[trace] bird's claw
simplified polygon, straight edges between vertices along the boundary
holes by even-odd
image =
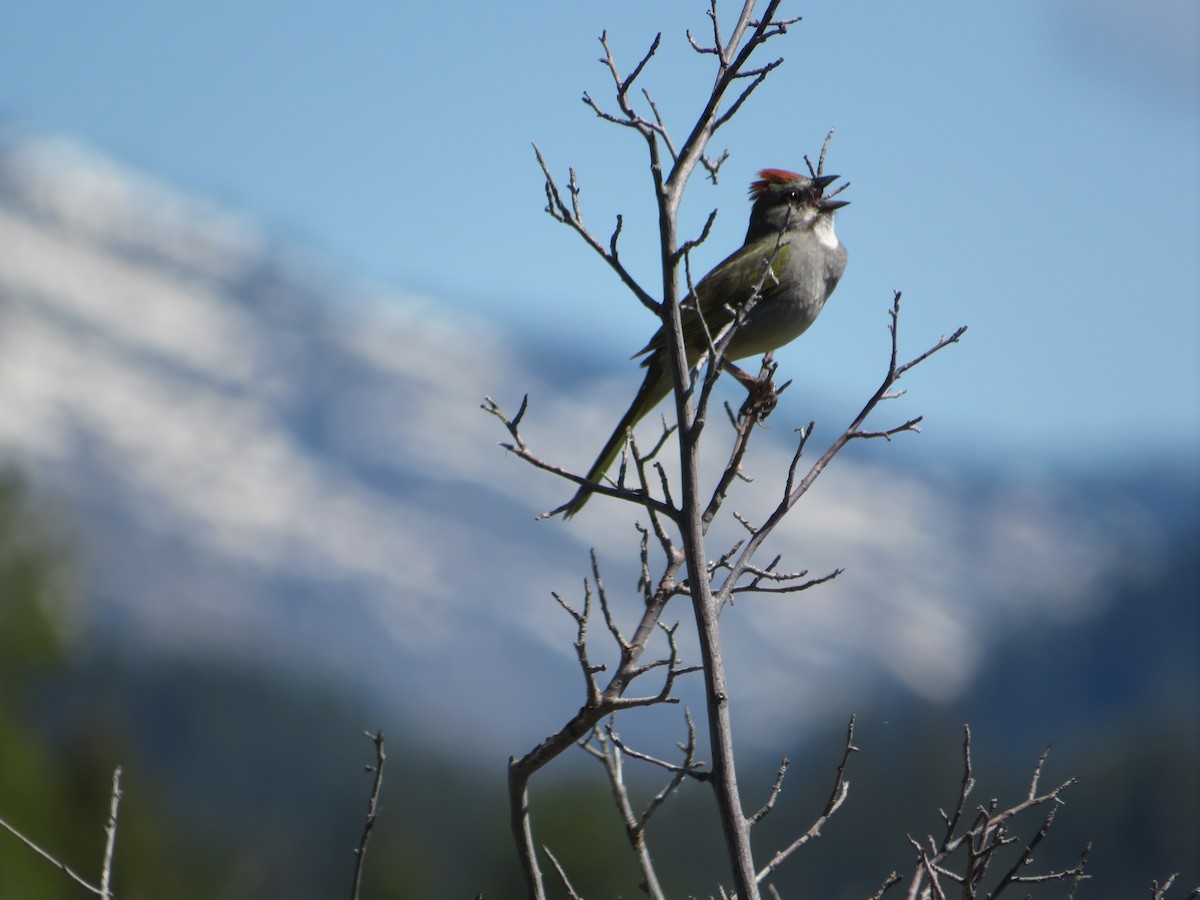
[[[745,379],[740,379],[749,392],[739,412],[739,419],[752,419],[757,422],[762,422],[774,409],[778,401],[779,392],[774,382],[768,377],[753,378],[749,376]]]

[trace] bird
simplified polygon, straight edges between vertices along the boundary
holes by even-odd
[[[834,213],[849,203],[824,196],[824,189],[841,176],[815,175],[809,177],[785,169],[762,169],[748,191],[753,203],[744,245],[708,273],[681,304],[682,327],[689,368],[695,365],[709,349],[709,335],[714,340],[752,296],[758,298],[735,330],[724,353],[728,362],[777,350],[801,335],[812,325],[841,278],[847,264],[847,251],[835,234]],[[663,325],[638,354],[646,371],[642,385],[588,472],[587,482],[561,510],[568,520],[583,508],[626,442],[628,431],[672,391],[668,336]],[[741,372],[740,379],[752,383],[753,377]]]

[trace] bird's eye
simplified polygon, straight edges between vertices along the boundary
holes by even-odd
[[[798,202],[800,197],[799,191],[793,189],[788,191],[785,196],[789,203],[793,203]]]

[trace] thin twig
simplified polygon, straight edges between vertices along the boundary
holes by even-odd
[[[862,425],[882,400],[886,399],[892,387],[906,371],[953,343],[957,343],[966,332],[966,327],[960,327],[949,337],[942,337],[930,348],[905,364],[898,364],[898,323],[901,295],[898,290],[894,294],[890,317],[891,350],[889,365],[880,386],[845,430],[810,468],[807,474],[797,482],[789,472],[786,492],[775,509],[763,524],[754,531],[720,588],[714,593],[720,606],[728,600],[753,556],[790,510],[807,491],[836,455],[852,440],[881,436],[890,436],[905,430],[914,430],[921,418],[910,420],[902,425],[884,432],[862,432]],[[793,470],[799,459],[799,449],[792,463]],[[801,433],[801,444],[807,439],[807,433]]]
[[[880,887],[868,900],[880,900],[889,889],[904,879],[896,871],[892,871],[885,880]]]
[[[583,612],[579,613],[556,592],[550,592],[554,600],[575,619],[577,626],[577,634],[574,646],[585,680],[588,705],[597,705],[599,702],[600,690],[594,675],[605,670],[605,665],[591,665],[587,649],[587,632],[591,606],[591,590],[589,584],[585,578],[584,587],[584,603]]]
[[[516,417],[510,419],[493,399],[485,396],[480,408],[501,420],[515,439],[513,443],[501,442],[500,446],[537,468],[551,473],[580,486],[586,486],[594,493],[622,499],[653,510],[673,519],[678,513],[669,503],[657,500],[644,491],[589,481],[585,476],[579,475],[542,459],[530,451],[519,434],[519,422],[528,407],[528,398],[526,394]],[[540,514],[535,518],[540,521],[560,514],[570,506],[569,502],[557,508]]]
[[[956,832],[964,810],[967,799],[975,786],[975,782],[972,772],[971,745],[971,733],[969,724],[964,724],[964,736],[962,748],[964,767],[957,804],[952,816],[942,815],[947,827],[946,832],[941,844],[943,850],[947,849]]]
[[[86,890],[99,896],[103,896],[101,888],[93,885],[82,876],[33,841],[4,819],[0,817],[0,827],[2,827],[53,866],[61,871]]]
[[[374,765],[365,767],[365,771],[374,774],[372,789],[369,797],[367,811],[359,844],[355,851],[355,864],[352,885],[351,900],[359,900],[361,883],[368,843],[377,818],[378,802],[382,786],[384,766],[386,760],[384,732],[381,730],[375,733],[364,732],[365,736],[373,741],[377,760]]]
[[[763,806],[748,819],[750,826],[756,825],[770,813],[781,791],[783,780],[790,765],[790,759],[783,757],[767,799]]]
[[[698,401],[694,393],[697,374],[691,372],[683,334],[678,268],[696,242],[679,243],[678,212],[685,186],[699,164],[713,177],[727,153],[713,160],[706,152],[713,135],[736,113],[779,62],[750,65],[761,45],[786,31],[797,19],[775,19],[781,0],[767,0],[761,13],[755,18],[755,0],[744,0],[732,28],[721,28],[715,0],[710,0],[713,47],[703,47],[687,35],[696,52],[716,57],[714,87],[689,134],[678,146],[668,135],[664,119],[648,91],[642,91],[651,115],[641,115],[632,106],[634,84],[643,76],[661,44],[658,36],[628,75],[621,74],[605,32],[599,39],[604,52],[600,60],[612,76],[618,113],[609,113],[586,92],[582,100],[599,118],[634,130],[646,143],[658,214],[663,291],[660,301],[651,296],[626,269],[617,252],[624,219],[619,217],[607,244],[595,236],[584,223],[579,186],[572,171],[565,190],[561,192],[537,146],[534,151],[544,176],[548,214],[572,228],[603,258],[645,307],[659,315],[675,391],[680,455],[683,472],[680,510],[675,508],[663,471],[655,462],[666,501],[655,500],[650,491],[649,464],[633,452],[641,490],[594,483],[538,459],[520,439],[517,418],[509,421],[490,399],[483,408],[503,419],[515,442],[504,445],[526,461],[593,491],[633,502],[647,509],[668,557],[656,589],[651,590],[645,565],[642,589],[647,608],[635,632],[619,642],[621,659],[608,685],[544,742],[509,764],[510,821],[529,898],[540,900],[546,895],[530,824],[528,782],[534,773],[594,728],[600,717],[627,706],[669,702],[674,678],[690,670],[679,665],[674,631],[660,620],[667,601],[679,591],[678,573],[684,566],[697,624],[705,675],[713,781],[732,871],[733,889],[740,900],[760,898],[749,841],[749,828],[739,798],[717,618],[721,606],[712,593],[699,514],[697,444],[713,382],[723,366],[720,357],[750,307],[744,304],[725,333],[713,337]],[[633,679],[654,668],[666,666],[663,689],[655,695],[633,699],[624,695]],[[640,662],[651,633],[663,628],[671,651],[668,659],[647,664]],[[663,535],[659,517],[669,518],[681,529],[682,553]],[[731,592],[751,560],[744,554],[729,575]],[[845,797],[845,781],[831,800],[831,813]],[[740,94],[728,103],[731,87],[741,79]],[[551,855],[570,894],[576,895]],[[770,277],[770,259],[761,276]],[[711,217],[699,239],[708,235]]]
[[[538,146],[533,144],[535,155],[545,177],[545,191],[547,199],[546,212],[558,221],[571,227],[613,270],[627,287],[647,309],[657,314],[659,305],[650,293],[646,291],[621,262],[617,250],[617,239],[621,230],[621,217],[617,221],[617,225],[607,245],[591,232],[578,214],[578,188],[572,180],[573,198],[570,207],[563,199],[547,163]]]
[[[999,801],[993,798],[985,805],[979,806],[973,822],[962,834],[958,833],[969,796],[975,785],[971,755],[971,731],[964,725],[963,754],[964,769],[953,814],[938,810],[946,829],[940,843],[930,837],[928,851],[909,835],[909,841],[918,851],[918,861],[907,896],[912,900],[941,892],[940,879],[944,878],[961,885],[965,899],[978,896],[987,871],[1005,848],[1018,842],[1017,836],[1009,831],[1009,822],[1027,810],[1047,804],[1053,804],[1038,830],[986,896],[990,900],[998,897],[1009,887],[1016,884],[1038,884],[1057,881],[1077,883],[1088,878],[1085,869],[1090,844],[1083,851],[1077,864],[1071,868],[1033,874],[1022,874],[1032,861],[1034,851],[1050,832],[1063,791],[1075,782],[1071,779],[1046,792],[1039,793],[1038,784],[1049,753],[1049,746],[1037,760],[1026,797],[1008,809],[1000,809]],[[961,849],[965,855],[962,873],[957,872],[948,867],[949,857]]]
[[[113,771],[109,815],[105,828],[106,840],[102,863],[100,886],[100,895],[107,900],[112,897],[111,884],[113,858],[118,827],[118,815],[120,803],[122,796],[121,786],[122,766],[117,766]]]
[[[699,768],[699,764],[690,760],[690,754],[694,749],[694,743],[689,744],[689,758],[685,759],[684,763],[676,764],[626,746],[614,732],[610,736],[613,742],[617,746],[626,754],[638,760],[661,768],[665,771],[683,777],[690,777],[701,782],[710,781],[711,773],[706,770]],[[689,715],[689,729],[692,727]]]
[[[583,900],[571,884],[562,866],[548,846],[543,845],[543,851],[549,857],[570,900]]]
[[[851,754],[859,750],[853,743],[854,729],[856,717],[852,715],[848,724],[846,741],[842,756],[837,767],[835,782],[829,798],[821,814],[810,828],[785,849],[777,852],[766,866],[757,873],[756,880],[760,883],[772,874],[789,857],[808,842],[820,836],[822,828],[843,804],[848,794],[849,784],[845,777],[845,770]]]
[[[634,811],[624,779],[622,755],[625,750],[614,730],[611,719],[602,731],[598,726],[593,729],[590,741],[580,743],[582,748],[605,766],[613,796],[624,825],[628,842],[638,861],[643,873],[643,888],[652,900],[666,900],[664,895],[645,838],[646,826],[652,814],[681,781],[683,776],[673,776],[671,784],[661,792],[639,818]]]

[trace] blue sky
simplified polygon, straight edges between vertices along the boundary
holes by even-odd
[[[962,323],[971,326],[967,342],[909,381],[933,444],[1008,458],[1099,463],[1190,454],[1200,449],[1200,248],[1197,8],[1193,0],[1016,0],[1006,4],[842,2],[784,3],[805,20],[767,48],[787,60],[716,142],[732,152],[716,189],[696,178],[683,212],[694,229],[718,206],[717,228],[695,261],[710,266],[740,242],[746,222],[745,184],[764,166],[798,168],[836,125],[829,167],[852,182],[838,228],[851,253],[848,274],[818,325],[781,356],[803,390],[847,411],[879,381],[891,290],[905,291],[904,337],[913,352]],[[655,285],[653,225],[643,148],[629,132],[599,123],[579,100],[584,89],[609,106],[611,94],[596,38],[606,27],[617,59],[628,69],[660,29],[665,46],[643,80],[679,137],[687,132],[712,74],[685,45],[684,30],[707,34],[702,2],[574,4],[494,3],[424,4],[211,0],[205,4],[42,2],[0,7],[0,122],[33,132],[64,135],[246,213],[285,242],[311,248],[341,276],[430,296],[454,315],[484,316],[506,331],[553,343],[595,367],[620,367],[655,325],[579,241],[544,215],[541,181],[529,144],[536,139],[558,173],[577,167],[593,226],[606,234],[617,211],[626,215],[624,255],[646,284]]]

